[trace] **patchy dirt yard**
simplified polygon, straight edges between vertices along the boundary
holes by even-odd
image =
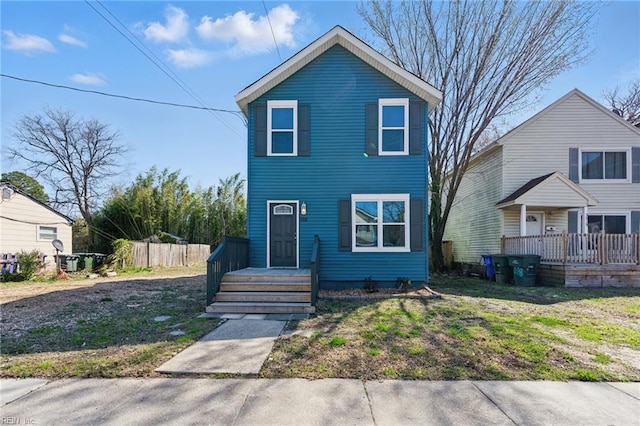
[[[196,318],[205,310],[205,266],[166,269],[120,277],[79,280],[3,284],[0,288],[0,300],[2,311],[0,330],[2,336],[0,374],[4,377],[132,377],[157,375],[153,371],[157,366],[217,326],[217,320]]]

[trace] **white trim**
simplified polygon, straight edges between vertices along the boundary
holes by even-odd
[[[407,193],[403,194],[351,194],[351,216],[352,252],[410,252],[410,194]],[[389,201],[403,201],[405,204],[405,215],[404,219],[405,235],[405,247],[387,247],[381,246],[383,239],[383,229],[384,223],[380,220],[375,224],[378,229],[378,245],[375,247],[356,247],[356,221],[355,207],[357,201],[369,201],[378,203],[378,218],[382,218],[382,202]]]
[[[582,183],[592,184],[590,183],[601,184],[631,183],[632,173],[632,148],[579,148],[578,165],[579,183],[584,184]],[[606,179],[604,175],[606,168],[605,160],[603,155],[603,179],[583,179],[582,174],[582,156],[583,152],[600,153],[613,153],[626,152],[626,171],[627,177],[624,179]]]
[[[267,156],[297,156],[298,148],[297,144],[298,122],[298,100],[271,100],[267,102]],[[276,130],[272,129],[272,108],[291,108],[293,111],[293,128],[290,130]],[[293,153],[272,153],[272,133],[274,132],[293,133]]]
[[[57,236],[58,234],[58,228],[57,226],[45,225],[37,225],[36,230],[37,234],[36,235],[36,241],[52,241],[58,238]],[[43,228],[50,228],[55,230],[54,236],[50,239],[46,238],[41,238],[41,229]]]
[[[378,154],[381,156],[390,156],[409,155],[409,98],[381,98],[378,102]],[[383,108],[386,106],[400,106],[404,107],[404,127],[383,127]],[[383,151],[383,130],[403,130],[403,151]]]
[[[400,85],[428,102],[430,112],[434,109],[442,99],[442,92],[417,76],[405,70],[384,56],[342,27],[338,25],[308,45],[293,56],[244,89],[235,96],[236,102],[245,115],[248,116],[248,105],[255,100],[285,80],[336,44],[340,45],[356,56]]]
[[[298,269],[299,267],[299,242],[300,238],[299,227],[300,222],[299,217],[299,200],[267,200],[266,208],[267,214],[267,225],[266,232],[267,236],[266,245],[266,262],[267,268],[271,268],[270,261],[270,215],[271,211],[270,204],[277,204],[286,203],[295,204],[296,206],[295,210],[296,214],[294,215],[296,220],[296,263],[295,268]],[[279,266],[274,268],[280,268]]]

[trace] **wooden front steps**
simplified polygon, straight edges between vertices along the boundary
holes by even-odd
[[[216,313],[315,313],[315,307],[311,305],[311,281],[310,270],[298,269],[273,269],[247,268],[242,270],[230,272],[223,276],[219,291],[215,296],[212,304],[207,307],[207,312]]]

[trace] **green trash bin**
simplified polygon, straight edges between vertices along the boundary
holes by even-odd
[[[512,269],[509,264],[508,260],[508,256],[503,254],[492,254],[491,257],[493,265],[496,278],[496,282],[503,283],[512,283],[513,276]]]
[[[86,270],[90,271],[93,270],[94,259],[92,254],[80,254],[79,257],[79,262],[78,267],[82,270]]]
[[[513,269],[514,285],[525,286],[534,286],[536,283],[536,277],[538,268],[540,264],[540,256],[536,255],[509,255],[509,264]]]
[[[78,264],[79,256],[73,255],[67,255],[66,258],[66,271],[69,272],[77,272],[78,268]]]

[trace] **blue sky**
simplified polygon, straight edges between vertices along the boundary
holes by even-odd
[[[234,95],[335,25],[341,25],[358,36],[366,37],[365,25],[356,11],[357,2],[345,1],[283,2],[105,2],[88,4],[82,1],[59,2],[1,1],[0,6],[2,35],[1,54],[2,73],[28,79],[139,98],[209,107],[237,111]],[[44,107],[67,109],[84,118],[96,118],[120,132],[121,142],[131,149],[126,161],[126,172],[115,181],[126,186],[138,173],[154,166],[181,171],[183,176],[189,176],[191,184],[214,185],[218,180],[239,172],[246,176],[246,127],[236,114],[217,113],[136,102],[54,88],[1,78],[1,145],[11,144],[12,126],[22,114],[41,112]],[[619,86],[624,87],[640,75],[640,1],[608,2],[594,26],[592,44],[595,51],[588,63],[562,74],[551,82],[534,107],[510,120],[508,126],[513,127],[575,87],[599,101],[603,90]],[[197,100],[172,80],[111,26],[93,7],[131,39],[141,41],[148,55],[166,65],[167,72],[188,87]],[[8,163],[3,151],[1,171],[21,170],[23,165]],[[278,44],[277,51],[265,15],[267,9]]]

